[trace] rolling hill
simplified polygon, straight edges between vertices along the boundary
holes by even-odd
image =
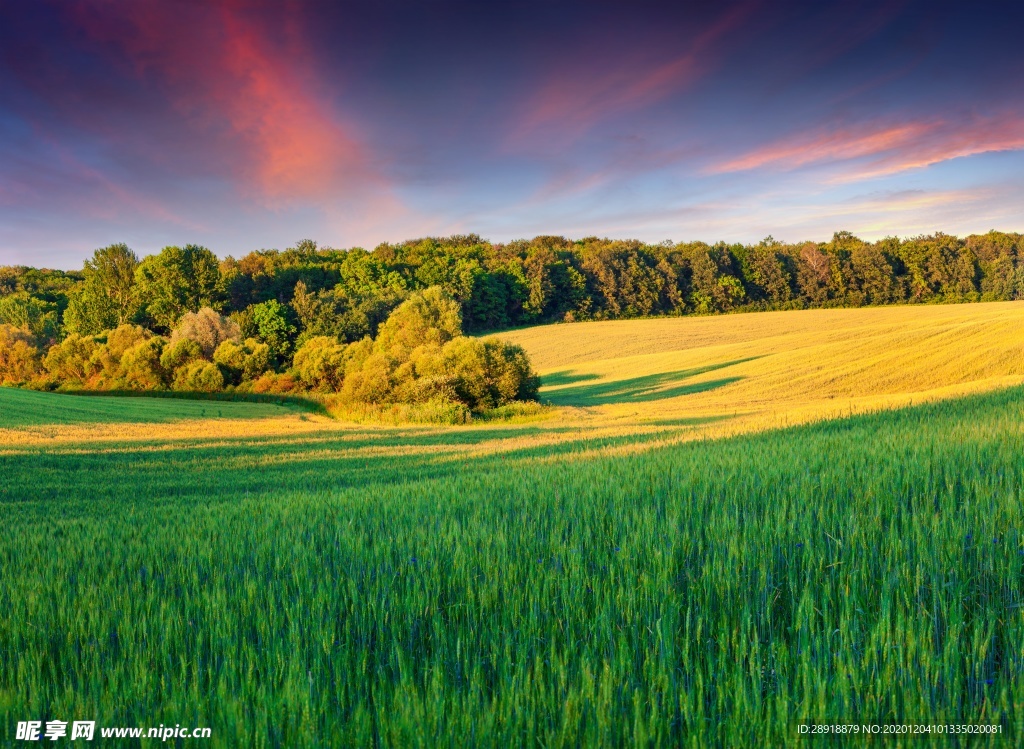
[[[716,418],[716,431],[746,431],[1002,388],[1024,382],[1024,302],[768,312],[709,317],[662,318],[542,326],[503,333],[499,337],[524,346],[543,379],[542,397],[557,405],[583,409],[579,416],[598,424],[643,424],[652,420],[693,417]]]

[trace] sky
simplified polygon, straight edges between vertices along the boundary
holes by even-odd
[[[291,246],[305,237],[336,248],[474,232],[498,242],[544,234],[684,241],[824,240],[843,229],[867,239],[944,232],[1024,231],[1024,3],[893,0],[851,3],[582,1],[506,2],[332,2],[325,0],[0,0],[0,263],[78,269],[94,249],[123,240],[143,256],[171,244],[201,243],[222,256]]]

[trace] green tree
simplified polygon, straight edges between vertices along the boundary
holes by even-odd
[[[461,334],[461,312],[459,303],[439,287],[432,287],[412,295],[395,310],[381,327],[375,340],[366,339],[350,345],[345,354],[347,360],[342,393],[347,400],[371,403],[416,402],[438,394],[435,387],[424,389],[417,370],[418,366],[439,355],[442,346]]]
[[[458,302],[438,287],[432,287],[413,295],[399,306],[380,328],[375,348],[383,350],[392,348],[408,351],[425,344],[441,345],[461,334],[461,310]]]
[[[257,338],[268,345],[272,355],[280,362],[285,361],[291,353],[297,330],[293,320],[293,312],[290,307],[275,300],[270,300],[252,307],[252,321],[257,333]]]
[[[532,322],[561,320],[567,317],[587,317],[593,306],[593,301],[587,290],[587,277],[574,264],[574,257],[567,240],[561,237],[536,237],[523,251],[519,273],[514,275],[522,278],[513,288],[512,299],[521,310],[522,322]]]
[[[136,285],[136,274],[139,264],[138,256],[125,244],[121,243],[95,250],[92,259],[86,261],[82,271],[84,280],[70,295],[67,309],[64,316],[64,325],[68,332],[83,335],[94,335],[108,329],[113,329],[134,319],[139,309]]]
[[[986,264],[981,285],[981,289],[985,300],[1013,300],[1024,298],[1024,266],[1015,266],[1013,257],[1009,255],[1001,255]]]
[[[366,336],[375,336],[380,325],[405,297],[405,292],[396,288],[385,288],[360,294],[340,284],[331,289],[309,292],[305,283],[298,281],[290,305],[298,318],[301,334],[296,342],[296,347],[301,346],[305,341],[318,336],[332,336],[346,342],[354,342]]]
[[[770,236],[758,246],[750,250],[745,257],[745,275],[749,286],[754,288],[753,297],[777,306],[788,302],[792,296],[791,280],[785,262],[785,258],[777,249],[777,245]]]
[[[539,378],[534,374],[524,350],[519,346],[495,340],[482,341],[478,339],[460,336],[445,344],[435,362],[433,372],[423,367],[425,374],[449,382],[455,399],[474,411],[478,412],[504,405],[515,400],[534,400],[537,396]]]
[[[147,257],[138,267],[136,274],[139,298],[144,306],[145,312],[156,328],[164,332],[170,332],[185,313],[198,311],[205,306],[217,310],[223,309],[223,293],[218,259],[210,250],[194,245],[188,245],[183,248],[174,246],[166,247],[157,255]]]
[[[892,262],[885,252],[877,245],[864,245],[851,251],[851,260],[857,284],[863,297],[863,304],[885,304],[899,300],[898,287]]]
[[[202,349],[199,343],[191,339],[183,338],[172,344],[168,344],[162,349],[160,364],[171,380],[178,370],[196,361],[202,360]]]
[[[83,270],[86,284],[100,285],[110,303],[114,319],[111,328],[128,323],[137,313],[137,303],[135,289],[135,274],[140,262],[137,256],[124,242],[96,250],[92,259],[85,262]]]
[[[687,252],[690,262],[690,293],[691,303],[696,313],[705,314],[727,311],[743,303],[745,296],[745,288],[741,280],[735,275],[731,255],[727,249],[721,246],[711,247],[698,243]]]
[[[29,332],[38,341],[43,342],[58,337],[58,316],[56,304],[39,299],[24,291],[19,291],[0,298],[0,324],[6,324]]]

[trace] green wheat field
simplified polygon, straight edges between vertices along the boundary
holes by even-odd
[[[0,707],[6,716],[92,716],[111,724],[189,723],[214,726],[213,745],[290,746],[394,746],[767,745],[793,742],[799,721],[1001,723],[1004,740],[1019,733],[1024,701],[1024,544],[1021,507],[1024,389],[718,441],[691,442],[618,457],[574,458],[578,444],[562,445],[560,461],[542,462],[533,447],[453,464],[399,451],[339,461],[329,440],[224,439],[212,445],[110,444],[103,449],[24,449],[1,457],[4,519],[0,532]],[[411,431],[392,436],[393,446],[430,445],[444,435]],[[379,434],[345,432],[346,448],[380,444]],[[125,418],[155,416],[144,400],[129,399]],[[492,436],[483,428],[458,433],[469,444]],[[30,395],[3,390],[4,411]]]

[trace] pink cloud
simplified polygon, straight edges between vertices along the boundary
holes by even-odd
[[[161,86],[176,109],[207,138],[222,139],[226,148],[239,151],[232,160],[233,178],[241,191],[273,202],[334,196],[371,184],[382,187],[382,176],[372,168],[372,158],[354,123],[330,106],[331,93],[301,41],[300,16],[294,3],[287,3],[280,13],[272,14],[284,21],[276,28],[257,6],[226,0],[195,4],[166,3],[155,0],[135,0],[122,3],[83,3],[75,7],[75,20],[89,37],[129,63],[134,73]]]
[[[973,116],[961,121],[937,119],[898,123],[874,122],[849,127],[825,128],[804,131],[768,144],[737,157],[712,165],[708,173],[725,173],[767,168],[785,171],[820,165],[843,165],[843,171],[831,181],[852,181],[890,175],[935,164],[955,158],[991,152],[1024,149],[1024,118],[1014,113],[987,117]]]

